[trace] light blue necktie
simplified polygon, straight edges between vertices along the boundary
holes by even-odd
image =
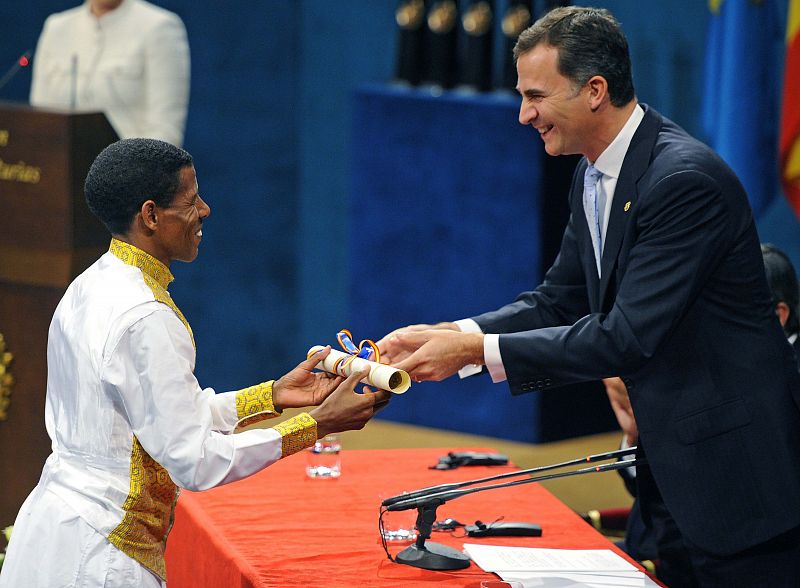
[[[599,276],[601,271],[602,241],[601,225],[602,221],[602,212],[603,208],[600,195],[598,193],[598,180],[603,174],[592,165],[589,165],[585,172],[584,179],[583,202],[586,217],[590,232]]]

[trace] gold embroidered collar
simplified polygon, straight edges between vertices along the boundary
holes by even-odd
[[[109,249],[109,251],[124,263],[138,268],[144,273],[156,281],[162,288],[166,290],[168,286],[174,279],[174,277],[166,266],[154,257],[142,250],[128,243],[112,238]]]

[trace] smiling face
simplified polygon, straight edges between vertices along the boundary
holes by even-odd
[[[519,122],[524,125],[530,125],[537,131],[544,142],[546,152],[551,155],[580,154],[587,155],[588,146],[592,122],[591,116],[592,111],[586,85],[578,89],[573,82],[558,72],[558,50],[554,47],[544,44],[540,44],[520,56],[517,61],[518,82],[517,89],[521,95]]]
[[[180,184],[170,205],[165,208],[155,205],[155,212],[157,220],[156,240],[157,252],[155,256],[167,266],[174,260],[189,262],[193,261],[198,255],[200,242],[202,238],[202,226],[204,219],[210,215],[210,208],[199,195],[196,174],[194,166],[188,166],[181,169],[179,173]]]

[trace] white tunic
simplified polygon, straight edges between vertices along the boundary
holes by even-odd
[[[49,16],[41,33],[33,60],[33,75],[30,99],[31,105],[38,106],[103,111],[120,138],[143,137],[160,139],[179,146],[183,141],[188,105],[190,72],[188,43],[185,27],[178,16],[143,0],[124,0],[119,7],[98,18],[91,13],[88,2],[78,7]]]
[[[17,519],[0,580],[2,588],[73,585],[77,576],[88,586],[105,586],[105,578],[91,577],[82,558],[94,549],[107,548],[109,543],[128,556],[160,578],[166,578],[163,555],[179,487],[199,491],[249,476],[284,456],[314,444],[317,424],[305,412],[271,429],[255,429],[229,435],[241,422],[277,415],[271,400],[271,381],[241,391],[217,394],[211,388],[201,389],[193,374],[195,354],[190,328],[164,288],[173,279],[167,267],[137,248],[113,239],[111,249],[71,284],[54,313],[48,340],[48,380],[44,421],[53,446],[39,483],[26,502]],[[39,557],[42,552],[59,552],[58,543],[78,540],[65,532],[76,518],[93,530],[79,550],[63,548],[63,556],[52,562]],[[38,532],[48,527],[52,533]]]

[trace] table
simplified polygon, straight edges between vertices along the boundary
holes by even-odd
[[[425,586],[478,588],[481,579],[497,578],[472,564],[468,569],[449,572],[429,571],[389,562],[380,544],[377,524],[380,493],[395,493],[438,484],[479,478],[509,471],[512,467],[463,467],[445,472],[427,468],[452,449],[343,450],[342,455],[342,476],[335,480],[312,480],[305,477],[306,455],[298,454],[280,461],[249,479],[200,493],[182,491],[177,506],[175,523],[167,545],[168,588],[206,588],[320,587],[361,586],[365,588]],[[438,521],[450,517],[466,524],[499,519],[539,523],[543,528],[543,537],[483,538],[460,538],[436,531],[430,540],[460,549],[464,542],[535,547],[610,549],[626,556],[540,485],[531,484],[465,496],[438,507]],[[393,555],[409,544],[389,545]],[[478,451],[493,451],[486,448],[471,448]]]

